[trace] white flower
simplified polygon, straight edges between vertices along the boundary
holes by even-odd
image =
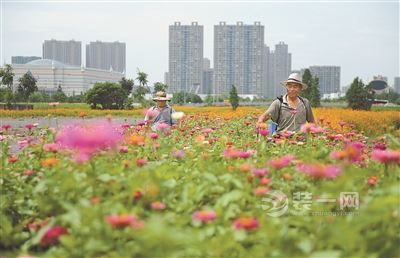
[[[182,112],[175,112],[171,114],[171,117],[176,120],[178,120],[182,118],[185,114]]]

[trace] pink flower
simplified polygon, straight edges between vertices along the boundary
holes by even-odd
[[[206,128],[202,130],[202,133],[207,134],[212,133],[214,130],[210,128]]]
[[[268,136],[269,132],[267,129],[259,128],[258,129],[258,133],[263,136]]]
[[[147,159],[143,158],[139,159],[136,160],[136,164],[138,167],[142,167],[146,165],[147,165],[148,162]]]
[[[23,175],[28,176],[29,176],[33,175],[34,171],[30,169],[26,169],[23,174]]]
[[[386,164],[396,164],[400,165],[400,151],[388,150],[374,150],[371,155],[371,158],[381,163]]]
[[[155,210],[164,210],[166,207],[165,203],[158,201],[154,202],[151,203],[151,208]]]
[[[49,144],[46,144],[43,146],[43,150],[50,152],[57,153],[59,149],[59,145],[55,143],[47,143]]]
[[[139,221],[135,215],[123,214],[125,215],[110,215],[105,218],[106,222],[116,229],[128,227],[139,228],[143,227],[143,222]]]
[[[10,129],[12,126],[8,124],[4,124],[6,125],[2,125],[2,128],[6,130]]]
[[[158,123],[156,126],[157,129],[162,130],[169,129],[170,127],[168,124],[164,123]]]
[[[121,146],[118,148],[120,153],[128,153],[128,150],[129,152],[128,146]]]
[[[217,214],[213,211],[197,211],[193,213],[192,218],[195,220],[205,222],[211,221],[216,219],[217,218]]]
[[[335,178],[341,174],[341,168],[337,166],[333,165],[317,164],[306,164],[302,163],[304,164],[299,164],[297,167],[298,171],[307,174],[312,177],[317,178]]]
[[[20,140],[19,142],[18,140],[18,145],[20,150],[25,148],[29,143],[28,140]]]
[[[136,124],[139,126],[143,126],[147,124],[147,122],[143,120],[140,120],[139,122],[138,120]]]
[[[295,159],[295,156],[290,154],[286,155],[281,157],[281,158],[269,160],[267,163],[272,167],[276,169],[281,169],[290,165],[291,161]]]
[[[257,219],[255,218],[246,217],[242,217],[235,220],[233,223],[234,228],[238,230],[242,229],[249,230],[253,230],[258,228],[259,227],[259,223]]]
[[[40,241],[40,245],[44,247],[54,245],[58,243],[59,241],[60,236],[67,234],[68,234],[68,230],[65,228],[61,226],[54,226],[46,231],[46,232],[43,236]]]
[[[158,134],[154,132],[151,132],[147,134],[149,138],[153,139],[157,139],[159,135]]]
[[[58,133],[56,137],[56,141],[62,148],[66,148],[76,150],[78,153],[78,160],[83,161],[99,150],[103,150],[116,147],[123,139],[123,132],[120,126],[115,125],[108,121],[102,121],[104,122],[99,122],[87,124],[86,123],[78,124],[73,124],[65,127]]]
[[[361,142],[351,142],[347,144],[346,145],[342,151],[334,151],[330,153],[330,157],[334,159],[341,160],[347,160],[354,163],[359,162],[363,160],[362,153],[363,155],[363,150],[365,146],[365,144]]]
[[[237,150],[233,148],[229,148],[224,151],[224,155],[225,157],[234,158],[243,158],[245,159],[250,157],[256,152],[253,150],[247,151],[243,151]]]
[[[369,186],[374,186],[378,183],[379,179],[379,177],[377,176],[371,176],[370,179],[369,177],[367,182]]]
[[[373,148],[377,150],[385,150],[387,149],[387,145],[383,143],[375,143]]]
[[[26,124],[25,127],[26,128],[30,130],[36,126],[33,124]]]
[[[179,159],[184,157],[185,156],[185,152],[182,150],[175,150],[177,151],[173,151],[172,154],[173,157]]]
[[[253,169],[252,171],[252,175],[255,176],[261,177],[265,176],[268,172],[268,170],[266,169],[259,168],[257,169]]]
[[[155,117],[159,114],[159,111],[157,109],[151,108],[147,110],[146,113],[147,117],[150,119],[154,118]]]
[[[315,124],[311,123],[306,123],[302,125],[301,126],[300,130],[304,133],[313,133],[311,134],[323,133],[325,131],[324,128],[320,127]]]

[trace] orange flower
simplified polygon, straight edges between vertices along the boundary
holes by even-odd
[[[54,166],[58,164],[59,160],[55,158],[47,158],[49,159],[44,159],[46,160],[41,161],[41,165],[44,167],[50,167]]]
[[[84,112],[82,110],[80,113],[79,111],[79,117],[81,118],[83,118],[88,115]]]
[[[129,144],[141,146],[145,144],[145,138],[142,136],[136,135],[132,135],[127,139],[129,140],[127,140]]]

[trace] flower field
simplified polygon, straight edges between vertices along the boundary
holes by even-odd
[[[270,257],[399,257],[400,199],[400,172],[399,111],[366,112],[341,109],[315,109],[318,124],[305,124],[299,133],[288,132],[280,136],[270,136],[266,126],[256,131],[254,122],[264,109],[240,107],[235,113],[228,108],[201,108],[179,107],[175,109],[186,114],[176,126],[159,125],[156,133],[140,121],[134,124],[117,124],[110,116],[99,122],[86,122],[86,116],[106,115],[104,111],[53,108],[51,116],[72,115],[81,117],[81,121],[58,129],[29,124],[17,130],[9,125],[2,125],[0,137],[1,153],[0,257]],[[115,116],[143,116],[143,110],[106,112]],[[13,111],[1,111],[0,116],[16,117],[23,116]],[[29,110],[36,116],[46,116],[49,110]],[[18,144],[18,151],[12,152],[9,147]]]

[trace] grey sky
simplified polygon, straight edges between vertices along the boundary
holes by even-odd
[[[272,48],[280,41],[287,43],[292,54],[292,69],[298,69],[314,65],[341,65],[341,86],[349,85],[356,75],[367,81],[377,74],[388,76],[389,84],[393,85],[393,76],[399,76],[399,1],[354,2],[294,1],[223,3],[205,2],[201,3],[189,2],[135,2],[123,1],[111,2],[87,1],[83,2],[69,1],[27,1],[19,2],[2,0],[1,34],[1,60],[11,63],[11,56],[22,55],[42,56],[42,42],[47,39],[68,40],[73,39],[82,41],[83,56],[85,56],[85,44],[95,40],[125,42],[127,47],[127,77],[135,78],[137,68],[148,73],[150,82],[163,81],[164,72],[168,70],[168,26],[179,20],[185,25],[195,20],[204,26],[204,56],[213,60],[213,26],[222,21],[233,24],[240,20],[249,25],[259,20],[265,27],[265,43]]]

